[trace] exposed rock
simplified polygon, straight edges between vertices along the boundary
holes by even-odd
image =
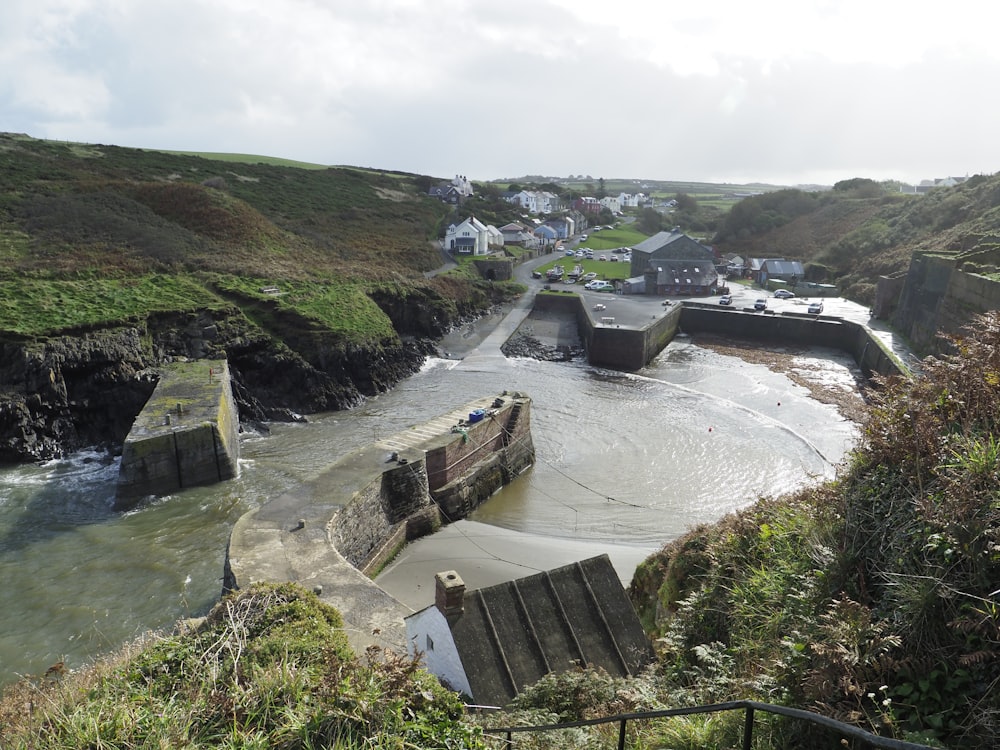
[[[304,419],[301,414],[348,408],[389,388],[420,369],[426,355],[434,351],[433,343],[426,339],[390,340],[365,346],[345,344],[329,331],[307,329],[290,322],[286,330],[264,331],[234,307],[227,310],[157,315],[134,325],[74,332],[42,341],[0,341],[0,464],[49,459],[91,446],[118,451],[132,423],[157,384],[156,365],[176,359],[228,358],[233,379],[233,391],[242,422],[259,425],[268,421]]]

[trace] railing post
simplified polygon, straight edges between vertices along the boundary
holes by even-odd
[[[754,708],[751,706],[747,706],[744,725],[743,741],[742,750],[751,750],[754,715]]]
[[[618,744],[618,750],[624,750],[625,745],[626,727],[627,719],[622,719],[620,723],[619,737]]]

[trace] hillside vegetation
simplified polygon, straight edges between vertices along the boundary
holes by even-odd
[[[949,747],[992,748],[1000,741],[1000,605],[996,599],[1000,566],[1000,314],[993,313],[976,320],[956,343],[956,356],[925,360],[921,379],[884,385],[872,394],[873,403],[859,445],[839,479],[786,498],[764,500],[713,525],[696,528],[639,567],[631,592],[647,628],[661,638],[664,669],[689,685],[691,691],[713,699],[753,696],[821,711],[892,736],[943,740]]]
[[[229,277],[251,278],[265,286],[296,282],[279,303],[314,319],[313,294],[300,298],[296,290],[315,284],[358,286],[345,297],[356,302],[358,293],[383,283],[415,285],[450,301],[451,312],[475,294],[466,286],[424,280],[423,273],[441,264],[434,244],[447,209],[420,193],[413,175],[368,172],[344,168],[308,169],[261,163],[246,163],[116,147],[61,143],[0,134],[0,283],[4,291],[0,315],[0,331],[39,335],[147,315],[152,309],[183,310],[223,305],[217,279]]]
[[[231,748],[293,750],[316,748],[483,748],[478,729],[462,723],[463,703],[414,663],[375,651],[355,656],[347,645],[340,615],[313,595],[292,585],[258,585],[222,600],[205,619],[170,635],[151,635],[80,673],[65,676],[58,665],[42,678],[27,679],[8,689],[0,706],[0,745],[8,750],[54,750],[58,748]]]
[[[443,263],[437,240],[451,209],[426,195],[426,177],[346,168],[303,168],[261,159],[247,162],[115,147],[35,140],[23,135],[0,134],[0,463],[46,459],[88,446],[118,447],[155,384],[156,366],[175,358],[228,358],[241,423],[246,425],[353,406],[415,372],[441,336],[459,322],[520,291],[513,283],[487,283],[474,275],[424,276]]]
[[[809,280],[837,283],[845,297],[871,305],[878,277],[905,271],[914,251],[955,253],[995,246],[1000,238],[1000,176],[975,176],[957,186],[934,189],[923,195],[902,195],[869,180],[848,180],[823,193],[788,189],[748,198],[733,206],[715,237],[720,249],[747,257],[784,258],[804,261]]]

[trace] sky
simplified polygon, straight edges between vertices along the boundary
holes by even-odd
[[[331,165],[347,165],[480,180],[572,176],[790,185],[825,184],[856,177],[917,183],[924,179],[994,173],[1000,169],[1000,45],[996,37],[1000,7],[982,0],[674,0],[58,0],[3,0],[0,4],[0,130],[50,139],[154,149],[258,154]]]

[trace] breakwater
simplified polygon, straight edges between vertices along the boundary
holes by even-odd
[[[311,589],[342,613],[350,642],[360,652],[372,644],[405,650],[404,616],[411,611],[377,586],[370,578],[409,541],[432,532],[444,523],[462,518],[535,461],[530,428],[531,399],[523,393],[503,393],[469,402],[462,407],[368,445],[343,457],[307,486],[277,498],[238,519],[230,536],[224,572],[224,590],[233,590],[257,582],[295,582]]]
[[[159,381],[153,393],[134,422],[124,442],[114,508],[121,510],[134,506],[142,497],[174,493],[185,488],[223,481],[237,476],[239,452],[239,420],[233,397],[228,363],[224,360],[199,360],[173,363],[161,367]]]

